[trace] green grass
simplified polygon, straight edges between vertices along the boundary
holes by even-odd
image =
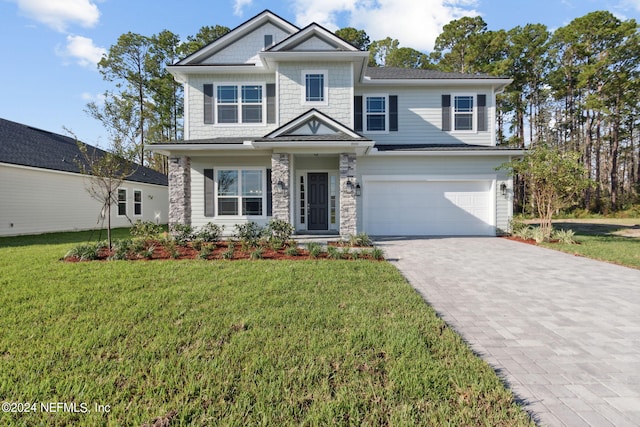
[[[475,356],[389,264],[366,261],[161,261],[65,263],[58,260],[75,243],[84,242],[90,233],[68,233],[52,235],[0,239],[0,395],[1,401],[86,403],[91,412],[95,404],[109,405],[110,413],[0,413],[0,425],[114,425],[143,425],[161,416],[171,420],[170,425],[532,425],[491,368]]]
[[[619,233],[629,233],[637,228],[634,224],[638,224],[640,220],[616,220],[610,219],[605,221],[596,223],[592,222],[564,222],[560,220],[554,223],[554,227],[562,229],[572,229],[576,232],[575,240],[580,244],[541,243],[542,246],[573,254],[635,268],[640,270],[640,237],[627,237]]]

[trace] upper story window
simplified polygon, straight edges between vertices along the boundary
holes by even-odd
[[[471,132],[481,132],[489,130],[487,103],[487,94],[477,94],[460,93],[456,94],[442,94],[442,131]]]
[[[474,129],[473,123],[474,111],[474,96],[470,95],[456,95],[454,98],[454,125],[453,129],[457,131],[473,131]]]
[[[382,132],[387,131],[388,112],[387,105],[387,96],[366,96],[365,98],[366,132]]]
[[[304,83],[303,102],[305,104],[319,104],[326,105],[328,104],[327,71],[311,70],[306,70],[302,72],[302,79]]]
[[[271,47],[274,43],[273,35],[269,34],[265,35],[264,36],[264,49],[267,49]]]
[[[237,123],[248,124],[259,124],[263,123],[263,85],[217,85],[216,98],[217,123],[222,124],[233,124]]]

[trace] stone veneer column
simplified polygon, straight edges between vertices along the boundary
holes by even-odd
[[[291,223],[290,212],[290,154],[274,153],[271,160],[272,166],[271,182],[272,190],[272,218],[282,220]],[[284,189],[282,192],[278,187],[278,182],[284,183]]]
[[[340,235],[344,237],[351,235],[355,235],[357,231],[357,215],[355,187],[356,183],[356,154],[351,154],[341,153],[340,158]],[[352,192],[348,194],[346,183],[350,180],[354,187]]]
[[[168,175],[169,187],[169,226],[176,224],[184,224],[191,225],[191,161],[190,157],[182,156],[184,157],[169,157],[169,171]]]

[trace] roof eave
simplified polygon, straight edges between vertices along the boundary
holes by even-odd
[[[473,156],[478,157],[483,156],[498,157],[522,157],[526,151],[522,149],[491,149],[489,148],[484,150],[472,149],[457,149],[453,150],[444,148],[435,150],[406,150],[378,151],[375,147],[369,151],[368,155],[375,156],[432,156],[436,157],[449,156]]]
[[[493,86],[496,91],[501,91],[514,80],[510,79],[488,78],[470,78],[466,79],[462,78],[438,79],[372,79],[366,76],[362,80],[360,84],[374,86],[433,86],[437,87],[452,86],[468,86],[489,85]]]

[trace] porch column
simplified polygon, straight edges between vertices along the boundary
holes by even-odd
[[[176,224],[184,224],[191,225],[191,161],[190,157],[185,156],[181,157],[170,157],[168,162],[169,164],[168,180],[169,186],[169,226]]]
[[[290,154],[274,153],[271,160],[272,166],[271,182],[272,190],[272,218],[282,220],[291,223],[290,212]]]
[[[356,185],[356,154],[341,153],[340,158],[340,235],[344,237],[351,235],[357,234],[357,217],[355,185]],[[351,182],[351,189],[348,188],[347,182]]]

